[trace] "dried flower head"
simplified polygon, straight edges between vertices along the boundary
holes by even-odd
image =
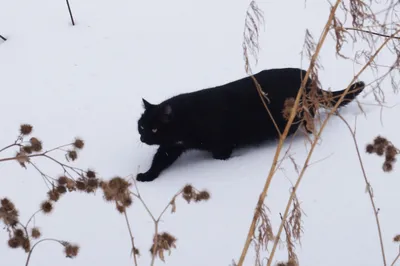
[[[32,131],[33,127],[31,125],[27,124],[21,124],[20,127],[20,133],[23,135],[29,135]]]
[[[67,244],[66,243],[64,251],[66,255],[67,258],[72,258],[77,256],[79,251],[79,246],[75,245]]]
[[[40,152],[41,151],[43,147],[42,146],[42,142],[38,139],[36,137],[32,137],[30,140],[31,146],[33,151],[38,152]]]
[[[183,188],[183,193],[187,194],[191,194],[193,190],[193,187],[189,184],[187,185]]]
[[[284,103],[284,107],[282,111],[282,116],[283,114],[284,119],[288,120],[290,117],[290,115],[295,104],[295,98],[291,97],[291,98],[286,99]]]
[[[86,176],[89,178],[96,178],[96,175],[94,171],[93,170],[89,170],[86,172]]]
[[[49,201],[44,201],[41,205],[41,210],[45,213],[49,213],[53,210],[53,206],[51,202]]]
[[[84,146],[84,141],[82,139],[78,138],[76,138],[73,144],[74,147],[78,149],[82,149]]]
[[[67,188],[64,186],[60,185],[56,187],[56,189],[58,193],[63,194],[67,192]]]
[[[385,138],[381,136],[377,136],[374,140],[374,145],[379,145],[386,146],[388,144],[388,140]]]
[[[14,235],[17,237],[24,237],[24,235],[25,235],[23,230],[21,229],[17,229],[14,231]]]
[[[2,198],[0,202],[1,202],[0,213],[0,220],[3,220],[4,224],[8,226],[14,227],[18,225],[19,219],[19,214],[14,205],[9,199],[5,198]]]
[[[124,213],[126,209],[125,210],[125,206],[117,204],[116,207],[116,208],[120,213]]]
[[[77,189],[82,191],[85,190],[86,190],[86,186],[85,182],[81,181],[76,181],[76,187]]]
[[[40,238],[41,234],[41,233],[39,229],[40,228],[35,227],[31,229],[31,234],[32,238],[36,239]]]
[[[400,242],[400,235],[396,235],[393,239],[394,242]]]
[[[171,251],[171,248],[176,248],[176,244],[175,243],[177,239],[173,236],[166,232],[163,232],[165,233],[155,235],[153,238],[153,243],[149,251],[150,251],[151,254],[155,253],[163,262],[164,260],[164,251]]]
[[[67,153],[68,157],[73,161],[74,161],[76,160],[78,156],[76,151],[74,150],[69,150]]]
[[[30,154],[33,152],[32,146],[28,145],[26,145],[22,147],[22,149],[25,153]]]
[[[50,200],[54,201],[54,202],[58,201],[60,197],[60,193],[58,192],[57,188],[53,188],[52,190],[48,191],[48,193],[47,193]]]
[[[21,240],[15,237],[13,237],[9,239],[8,242],[9,247],[14,249],[20,247],[22,243],[21,244]]]
[[[374,153],[375,151],[374,145],[370,144],[369,143],[366,147],[366,152],[370,154]]]
[[[58,183],[59,185],[63,185],[67,184],[67,183],[69,179],[69,178],[65,176],[62,176],[58,178]]]
[[[392,162],[388,162],[386,161],[384,162],[382,167],[384,172],[391,172],[393,170],[393,166]]]
[[[202,191],[198,193],[197,193],[195,197],[195,200],[196,202],[200,201],[204,201],[202,200],[207,201],[210,197],[210,195],[208,191]]]
[[[22,247],[25,251],[26,252],[28,253],[30,251],[31,245],[29,238],[24,238],[26,237],[22,238]]]

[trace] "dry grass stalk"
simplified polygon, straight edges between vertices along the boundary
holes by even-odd
[[[287,124],[284,131],[279,140],[278,146],[267,178],[266,182],[260,195],[259,199],[257,203],[256,207],[262,206],[265,198],[278,162],[279,156],[290,127],[294,119],[296,113],[295,112],[299,105],[300,97],[310,74],[310,70],[314,67],[315,62],[318,56],[320,50],[324,42],[329,30],[329,27],[333,19],[336,10],[341,0],[338,0],[332,9],[328,20],[324,28],[320,41],[316,47],[316,51],[313,56],[311,61],[310,66],[302,83],[298,94],[295,100],[295,103]],[[247,238],[238,263],[239,266],[242,266],[244,262],[251,240],[251,238],[254,233],[259,217],[259,213],[255,212],[253,219],[250,226]],[[277,242],[275,239],[275,249],[272,250],[271,255],[269,259],[268,264],[270,266],[276,247]],[[279,236],[276,237],[279,239]]]
[[[361,70],[357,73],[351,81],[349,85],[341,96],[336,104],[332,108],[323,122],[311,146],[310,150],[304,163],[302,169],[296,182],[290,197],[286,206],[285,212],[282,217],[285,222],[289,212],[290,206],[294,198],[294,194],[295,194],[301,182],[305,172],[309,164],[310,159],[318,141],[318,140],[331,116],[336,112],[337,108],[342,101],[344,97],[348,92],[352,83],[361,75],[369,65],[369,63],[363,66]],[[371,61],[375,59],[375,58],[381,51],[385,46],[390,39],[387,39],[381,44],[375,53],[371,56]],[[268,266],[270,266],[272,262],[273,257],[277,247],[277,242],[276,240],[272,249],[270,257],[268,262]],[[284,225],[282,222],[276,235],[276,237],[279,239],[282,233]],[[398,31],[393,34],[394,37],[399,31],[400,33],[400,28]]]
[[[243,52],[243,56],[245,63],[245,70],[247,74],[251,77],[254,83],[261,100],[273,123],[279,135],[282,134],[281,133],[267,105],[266,101],[270,102],[269,101],[268,96],[263,91],[260,85],[254,76],[252,72],[249,53],[251,54],[257,63],[258,61],[258,53],[260,48],[258,40],[259,36],[259,30],[260,26],[264,24],[264,19],[263,12],[259,8],[256,1],[252,0],[246,12],[245,23],[243,34],[243,40],[242,44]]]
[[[343,100],[344,96],[349,92],[350,86],[349,85],[328,114],[327,117],[323,122],[318,133],[314,133],[315,137],[308,155],[299,176],[287,205],[285,212],[283,216],[285,222],[291,203],[294,199],[294,195],[301,181],[315,147],[320,136],[329,119]],[[310,64],[307,74],[294,103],[292,112],[288,122],[289,126],[293,121],[294,116],[300,101],[300,96],[308,77],[314,68],[319,51],[326,37],[327,32],[329,31],[330,25],[335,17],[336,10],[341,1],[338,0],[331,10],[330,16],[324,30],[321,38],[317,45]],[[281,136],[277,149],[266,183],[258,201],[257,206],[260,206],[264,200],[271,181],[278,157],[284,140],[286,136],[285,131]],[[400,30],[397,30],[377,48],[375,52],[371,54],[368,61],[354,77],[350,83],[351,85],[358,77],[362,73],[369,67],[374,64],[375,58],[388,43]],[[250,242],[250,236],[254,233],[256,223],[259,218],[257,211],[254,215],[249,231],[248,237],[241,255],[238,265],[242,265]],[[277,242],[275,239],[274,245],[269,258],[268,266],[270,266],[277,246]],[[280,227],[276,235],[276,239],[279,239],[283,229],[284,223],[281,223]],[[288,126],[285,129],[287,132]]]
[[[292,234],[289,223],[287,221],[283,221],[283,217],[281,215],[282,223],[284,224],[284,228],[286,235],[286,245],[288,253],[288,262],[289,262],[294,266],[299,266],[299,263],[298,258],[295,252],[295,247]]]

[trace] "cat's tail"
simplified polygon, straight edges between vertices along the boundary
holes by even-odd
[[[360,82],[353,83],[347,93],[344,97],[342,101],[339,105],[338,108],[346,105],[351,102],[363,91],[365,87],[365,83],[362,81],[358,81]],[[332,107],[337,104],[337,103],[340,99],[342,95],[345,91],[346,89],[338,91],[330,92],[329,93],[330,95],[328,96],[329,104],[328,102],[329,107],[332,106]],[[326,91],[324,91],[325,95]]]

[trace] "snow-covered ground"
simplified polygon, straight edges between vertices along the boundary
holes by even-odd
[[[9,39],[5,42],[0,41],[0,147],[15,141],[20,123],[30,123],[46,149],[66,143],[78,135],[85,140],[85,146],[74,166],[94,169],[106,178],[136,174],[137,168],[148,169],[155,148],[139,143],[136,123],[142,111],[141,97],[155,103],[175,94],[217,85],[245,76],[242,47],[244,17],[249,1],[190,1],[184,0],[161,1],[91,0],[70,2],[77,25],[71,26],[65,2],[44,0],[0,1],[0,33]],[[154,182],[139,184],[140,192],[154,214],[159,213],[174,193],[187,183],[209,191],[212,197],[208,202],[188,205],[184,200],[177,201],[177,213],[167,212],[160,226],[161,231],[168,231],[178,239],[177,248],[166,259],[166,265],[214,266],[227,265],[239,258],[258,197],[264,184],[275,150],[275,142],[257,149],[236,151],[233,158],[227,161],[218,161],[203,153],[193,152],[185,155]],[[323,160],[309,167],[297,195],[305,212],[302,244],[296,248],[301,265],[314,266],[361,265],[382,265],[379,242],[373,213],[351,135],[340,118],[332,118],[323,135],[323,140],[314,153],[312,161]],[[100,192],[97,196],[73,193],[61,198],[50,216],[38,215],[34,221],[42,230],[43,236],[79,243],[81,253],[73,260],[64,258],[61,247],[50,242],[39,245],[31,258],[30,266],[71,265],[133,265],[130,249],[130,240],[124,218],[116,212],[114,206],[103,201]],[[254,71],[266,68],[291,67],[308,67],[307,61],[300,61],[306,27],[317,39],[326,21],[330,6],[324,0],[304,1],[289,0],[257,1],[265,16],[265,31],[261,31],[259,62]],[[397,164],[393,173],[383,173],[381,169],[382,159],[362,152],[362,156],[379,207],[387,258],[391,261],[397,254],[398,246],[392,242],[393,236],[400,233],[399,194],[400,178]],[[45,198],[47,189],[38,173],[30,166],[26,171],[14,162],[0,163],[0,198],[9,197],[20,210],[22,221],[26,221]],[[364,117],[354,102],[341,112],[352,125],[357,114],[357,140],[362,149],[379,133],[400,146],[398,119],[399,107],[382,110],[376,106],[366,104]],[[330,37],[321,53],[324,68],[319,75],[325,88],[343,89],[351,79],[355,71],[350,61],[338,60],[334,54],[334,41]],[[283,162],[284,171],[278,171],[273,181],[265,204],[270,208],[272,224],[276,232],[280,221],[279,213],[284,211],[291,184],[297,177],[291,161]],[[138,265],[149,265],[153,223],[138,201],[128,211],[137,246],[141,252]],[[12,250],[7,247],[8,234],[0,230],[0,262],[4,266],[25,265],[26,255],[22,250]],[[302,139],[294,141],[291,152],[299,165],[305,160],[306,148]],[[36,159],[38,166],[50,174],[57,175],[61,170],[48,160]],[[398,103],[399,98],[388,85],[385,89],[389,106]],[[283,246],[275,257],[276,261],[287,259],[286,250]],[[252,247],[245,265],[254,265]],[[362,103],[373,103],[373,97],[359,98]],[[365,74],[361,78],[369,83],[374,78]],[[165,265],[157,259],[156,265]]]

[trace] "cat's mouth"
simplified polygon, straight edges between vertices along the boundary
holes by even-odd
[[[148,145],[154,145],[157,143],[155,142],[145,138],[142,136],[140,137],[140,141]]]

